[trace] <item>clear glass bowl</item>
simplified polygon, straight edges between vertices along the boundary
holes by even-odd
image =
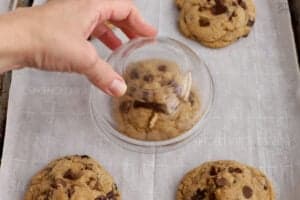
[[[204,122],[212,106],[214,97],[214,86],[212,77],[206,64],[188,47],[180,42],[170,38],[139,38],[130,41],[119,48],[108,57],[107,61],[120,75],[124,74],[127,66],[131,63],[151,59],[160,59],[173,61],[179,66],[181,71],[185,73],[189,72],[192,76],[192,83],[196,89],[201,101],[201,107],[199,111],[201,116],[197,123],[191,129],[176,137],[167,140],[157,141],[145,141],[131,138],[119,132],[116,127],[116,121],[112,114],[112,98],[105,94],[97,88],[92,85],[90,97],[90,104],[91,114],[94,121],[99,130],[99,134],[105,134],[109,139],[126,148],[135,151],[147,153],[166,151],[177,147],[183,145],[200,132]]]

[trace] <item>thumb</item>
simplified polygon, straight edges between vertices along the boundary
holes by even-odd
[[[87,77],[95,86],[99,88],[106,93],[112,96],[121,96],[126,92],[127,88],[126,84],[124,80],[120,75],[115,72],[109,64],[104,61],[100,59],[98,59],[96,63],[85,73]]]

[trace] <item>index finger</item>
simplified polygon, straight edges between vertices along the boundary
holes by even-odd
[[[114,24],[122,29],[122,28],[126,27],[126,29],[131,31],[135,33],[140,36],[150,37],[154,37],[157,33],[157,30],[152,26],[146,22],[144,20],[135,6],[131,0],[104,0],[100,1],[97,2],[99,2],[100,16],[99,22],[103,23],[106,19],[110,21]]]

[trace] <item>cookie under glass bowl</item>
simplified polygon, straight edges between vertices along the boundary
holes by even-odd
[[[170,38],[139,38],[126,43],[110,55],[106,62],[111,64],[116,71],[124,77],[128,87],[126,94],[120,98],[113,98],[106,95],[94,86],[92,86],[90,100],[91,114],[101,134],[105,134],[109,139],[131,150],[149,153],[170,150],[186,143],[200,132],[212,104],[214,96],[214,87],[212,77],[205,63],[189,48],[180,42]]]

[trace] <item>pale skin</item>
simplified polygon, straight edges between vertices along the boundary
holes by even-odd
[[[124,94],[126,90],[126,85],[122,77],[113,70],[111,66],[102,59],[97,53],[94,47],[87,39],[91,36],[98,39],[103,42],[106,46],[113,50],[120,46],[122,42],[105,23],[108,20],[123,31],[130,39],[141,36],[148,37],[154,37],[156,34],[156,29],[144,21],[139,12],[131,0],[53,0],[44,5],[31,8],[23,8],[0,16],[0,73],[29,66],[44,70],[67,72],[76,72],[84,75],[96,86],[108,94],[114,96],[120,96]]]

